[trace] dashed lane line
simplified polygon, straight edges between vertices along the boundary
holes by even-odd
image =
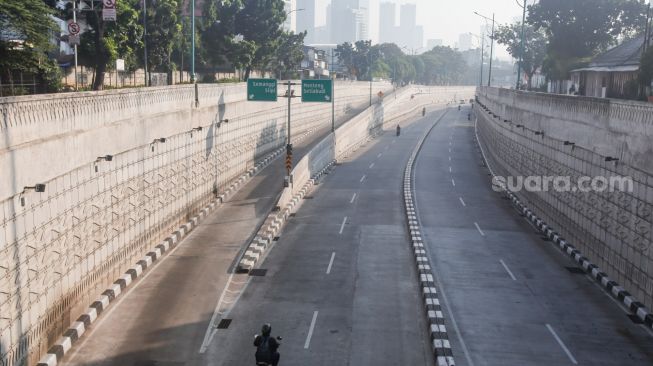
[[[546,324],[546,326],[557,342],[564,351],[570,360],[573,364],[578,364],[578,363],[572,354],[563,342],[559,337],[551,326],[552,325]]]
[[[500,262],[509,275],[512,279],[514,281],[516,281],[516,279],[512,272],[508,267],[503,260],[500,260]]]

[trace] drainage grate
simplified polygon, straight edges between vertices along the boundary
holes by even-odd
[[[230,325],[232,321],[232,319],[222,319],[217,326],[217,329],[227,329]]]
[[[570,273],[575,274],[584,274],[586,273],[584,269],[577,267],[566,267],[566,268]]]
[[[633,314],[628,314],[627,317],[630,318],[631,321],[636,324],[643,324],[643,322],[637,315]]]
[[[278,236],[277,236],[273,238],[273,241],[279,241],[280,237]]]
[[[292,213],[288,216],[291,217],[296,217],[296,213]]]
[[[249,276],[258,276],[262,277],[266,275],[267,271],[267,269],[253,269],[249,271]]]

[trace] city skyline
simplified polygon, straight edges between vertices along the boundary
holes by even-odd
[[[368,0],[369,11],[368,36],[375,44],[381,40],[380,23],[380,8],[382,3],[394,3],[396,7],[396,17],[395,24],[400,22],[400,6],[404,4],[415,4],[417,8],[417,25],[423,27],[423,47],[427,46],[427,40],[442,40],[442,46],[457,47],[461,35],[471,32],[476,34],[481,25],[485,24],[485,20],[475,15],[474,11],[491,17],[493,11],[497,13],[496,18],[497,24],[505,24],[521,18],[521,10],[514,0],[495,0],[491,2],[480,0],[463,0],[455,2],[448,0]],[[332,0],[315,0],[315,27],[327,27],[327,7]],[[498,58],[506,60],[512,59],[502,45],[495,45],[495,54]],[[471,48],[479,48],[478,42],[473,38]],[[447,11],[441,11],[444,7]]]

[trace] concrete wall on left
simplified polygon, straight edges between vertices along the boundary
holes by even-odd
[[[246,102],[245,84],[222,85],[199,85],[197,104],[193,86],[36,96],[0,99],[0,265],[0,365],[33,365],[38,359],[95,297],[121,274],[154,243],[168,235],[215,197],[232,180],[254,165],[258,159],[285,144],[286,98],[274,103]],[[331,124],[331,104],[302,104],[293,99],[293,136]],[[369,103],[369,83],[336,83],[336,116]],[[19,192],[34,183],[46,183],[45,193]],[[113,161],[96,161],[96,157],[113,154]],[[376,89],[388,91],[390,84],[376,84]],[[152,142],[165,137],[165,142]]]

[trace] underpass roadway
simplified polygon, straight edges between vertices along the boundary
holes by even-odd
[[[143,277],[138,279],[90,328],[59,364],[64,365],[185,365],[187,361],[196,358],[209,328],[209,322],[230,277],[234,283],[242,283],[240,274],[231,276],[231,271],[240,253],[265,218],[271,211],[282,188],[285,172],[284,159],[276,159],[245,184],[237,193],[213,212],[177,246],[160,261],[156,262]],[[330,132],[330,126],[321,129],[294,145],[293,154],[296,162]],[[362,109],[354,109],[336,120],[336,127],[360,113]]]
[[[255,273],[229,275],[234,259],[273,205],[283,174],[281,158],[274,162],[203,223],[106,313],[65,359],[63,365],[110,365],[145,366],[254,365],[253,336],[264,323],[271,322],[274,336],[282,336],[281,365],[433,365],[434,359],[426,326],[413,255],[408,240],[402,193],[403,173],[410,155],[420,138],[439,119],[416,159],[414,184],[416,204],[424,241],[433,268],[456,365],[653,365],[653,333],[628,318],[628,312],[585,275],[573,269],[574,264],[522,218],[501,193],[494,192],[474,140],[474,126],[464,110],[435,111],[405,124],[399,137],[387,132],[344,159],[321,179],[288,222]],[[294,149],[300,156],[306,152],[306,145]]]
[[[469,107],[460,111],[451,111],[429,135],[416,161],[415,185],[416,204],[424,238],[437,281],[451,342],[457,365],[471,366],[490,365],[653,365],[653,335],[647,327],[632,321],[630,312],[619,304],[591,278],[517,212],[504,194],[493,191],[488,170],[475,143],[474,121],[468,121]]]

